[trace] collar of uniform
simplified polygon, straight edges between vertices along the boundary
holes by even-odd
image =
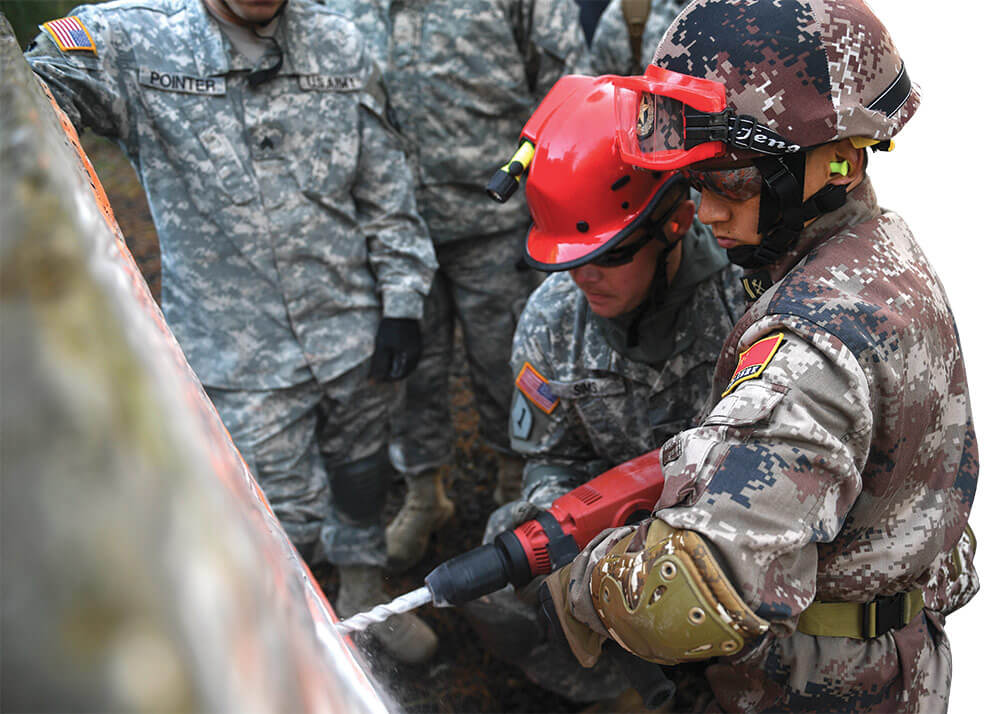
[[[284,52],[284,63],[278,75],[289,75],[293,74],[308,75],[321,73],[314,45],[314,43],[324,40],[317,32],[317,7],[314,3],[297,0],[288,0],[284,11],[285,19],[279,28],[276,37]],[[328,12],[325,7],[321,7],[321,11]]]
[[[637,311],[618,318],[605,319],[595,315],[593,319],[601,329],[612,348],[630,361],[658,366],[665,365],[689,349],[696,340],[698,329],[692,324],[690,306],[692,298],[701,282],[726,267],[728,261],[725,254],[718,247],[713,234],[699,222],[695,222],[682,239],[681,263],[673,280],[668,282],[665,275],[659,276],[659,290],[651,286],[651,294]],[[639,344],[630,346],[625,343],[638,311],[638,330]]]
[[[866,176],[860,184],[847,194],[846,203],[837,210],[821,216],[803,230],[793,249],[786,254],[782,259],[767,269],[772,281],[776,283],[789,272],[810,252],[831,237],[852,226],[872,220],[880,214],[880,210],[871,180]]]
[[[187,27],[194,28],[205,28],[199,34],[201,41],[192,47],[196,55],[195,59],[200,76],[205,77],[226,74],[230,69],[230,61],[221,30],[218,25],[209,13],[202,0],[188,0],[186,11],[188,15]]]

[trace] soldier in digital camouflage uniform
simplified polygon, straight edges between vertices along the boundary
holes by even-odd
[[[944,618],[975,594],[974,543],[967,524],[978,477],[978,457],[964,366],[955,324],[944,289],[901,217],[879,207],[866,171],[868,146],[885,148],[916,110],[920,99],[885,28],[860,0],[803,0],[775,3],[695,0],[667,30],[644,82],[620,81],[622,159],[655,169],[680,168],[703,194],[698,214],[745,272],[745,289],[754,301],[726,341],[716,370],[710,410],[699,426],[668,440],[660,454],[666,483],[653,519],[601,535],[573,563],[547,579],[557,617],[581,663],[593,664],[608,636],[639,656],[665,664],[706,660],[714,711],[851,711],[935,712],[947,709],[952,665]]]
[[[614,74],[621,75],[640,74],[645,68],[644,64],[653,54],[665,31],[683,8],[688,0],[647,0],[649,7],[636,52],[634,51],[630,28],[623,11],[623,0],[612,0],[602,13],[595,29],[591,46],[591,63],[594,74]],[[628,6],[630,0],[625,0],[624,4]]]
[[[321,538],[325,557],[340,568],[341,588],[336,607],[342,615],[375,605],[384,594],[379,571],[386,557],[378,513],[392,471],[386,456],[389,412],[398,401],[398,383],[419,354],[419,319],[435,265],[432,244],[416,211],[408,170],[397,138],[385,125],[377,75],[358,29],[339,15],[301,0],[254,3],[243,0],[140,0],[77,8],[70,17],[45,24],[26,57],[79,129],[87,127],[118,142],[129,156],[148,195],[162,250],[162,303],[167,320],[294,544],[309,559]],[[415,617],[397,618],[375,632],[394,655],[410,661],[428,658],[437,644],[433,633]]]
[[[531,272],[517,267],[529,218],[521,197],[501,206],[491,201],[483,189],[493,171],[506,161],[531,110],[563,73],[586,69],[586,49],[573,0],[325,0],[326,4],[350,17],[367,33],[384,70],[394,120],[406,139],[417,186],[418,209],[428,224],[440,265],[427,304],[423,322],[424,356],[406,387],[406,409],[395,422],[391,456],[396,469],[407,476],[408,499],[386,532],[390,557],[399,568],[410,566],[424,554],[430,532],[442,525],[455,509],[444,493],[440,468],[451,459],[455,432],[450,417],[448,378],[453,359],[456,320],[461,326],[482,439],[498,454],[498,503],[515,497],[523,464],[510,453],[506,430],[512,387],[506,367],[516,320],[536,281]]]
[[[484,542],[550,505],[557,498],[617,464],[649,452],[680,431],[693,426],[709,394],[717,354],[746,305],[738,275],[708,229],[696,221],[687,183],[675,174],[658,175],[622,164],[612,141],[615,123],[613,86],[606,81],[575,77],[561,80],[531,118],[525,132],[539,135],[524,189],[534,221],[526,242],[527,261],[535,268],[552,273],[531,296],[518,324],[510,363],[516,383],[509,426],[512,447],[527,458],[521,500],[503,506],[491,515]],[[509,661],[522,664],[531,679],[575,701],[611,699],[625,688],[625,679],[610,666],[590,673],[537,637],[533,588],[529,588],[518,598],[508,591],[493,595],[467,608],[487,642]],[[708,688],[688,683],[684,696],[691,700]]]

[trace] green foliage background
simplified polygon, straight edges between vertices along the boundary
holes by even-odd
[[[23,49],[38,34],[38,25],[46,21],[65,16],[74,8],[83,4],[92,4],[95,0],[0,0],[0,13],[5,15],[13,28],[19,43]]]

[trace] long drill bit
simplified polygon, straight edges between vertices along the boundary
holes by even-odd
[[[432,598],[430,590],[425,586],[396,598],[388,603],[379,605],[367,612],[359,613],[335,624],[336,631],[342,634],[364,630],[370,625],[384,621],[391,616],[404,613],[431,602]]]

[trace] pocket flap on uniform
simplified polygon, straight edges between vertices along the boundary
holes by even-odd
[[[719,401],[704,421],[703,425],[747,426],[765,421],[787,393],[787,389],[781,385],[762,382],[746,383]]]
[[[223,132],[219,131],[216,127],[209,126],[204,128],[199,134],[199,139],[213,162],[216,172],[217,179],[233,202],[238,205],[243,205],[252,201],[256,194],[249,174],[241,162],[235,148]]]

